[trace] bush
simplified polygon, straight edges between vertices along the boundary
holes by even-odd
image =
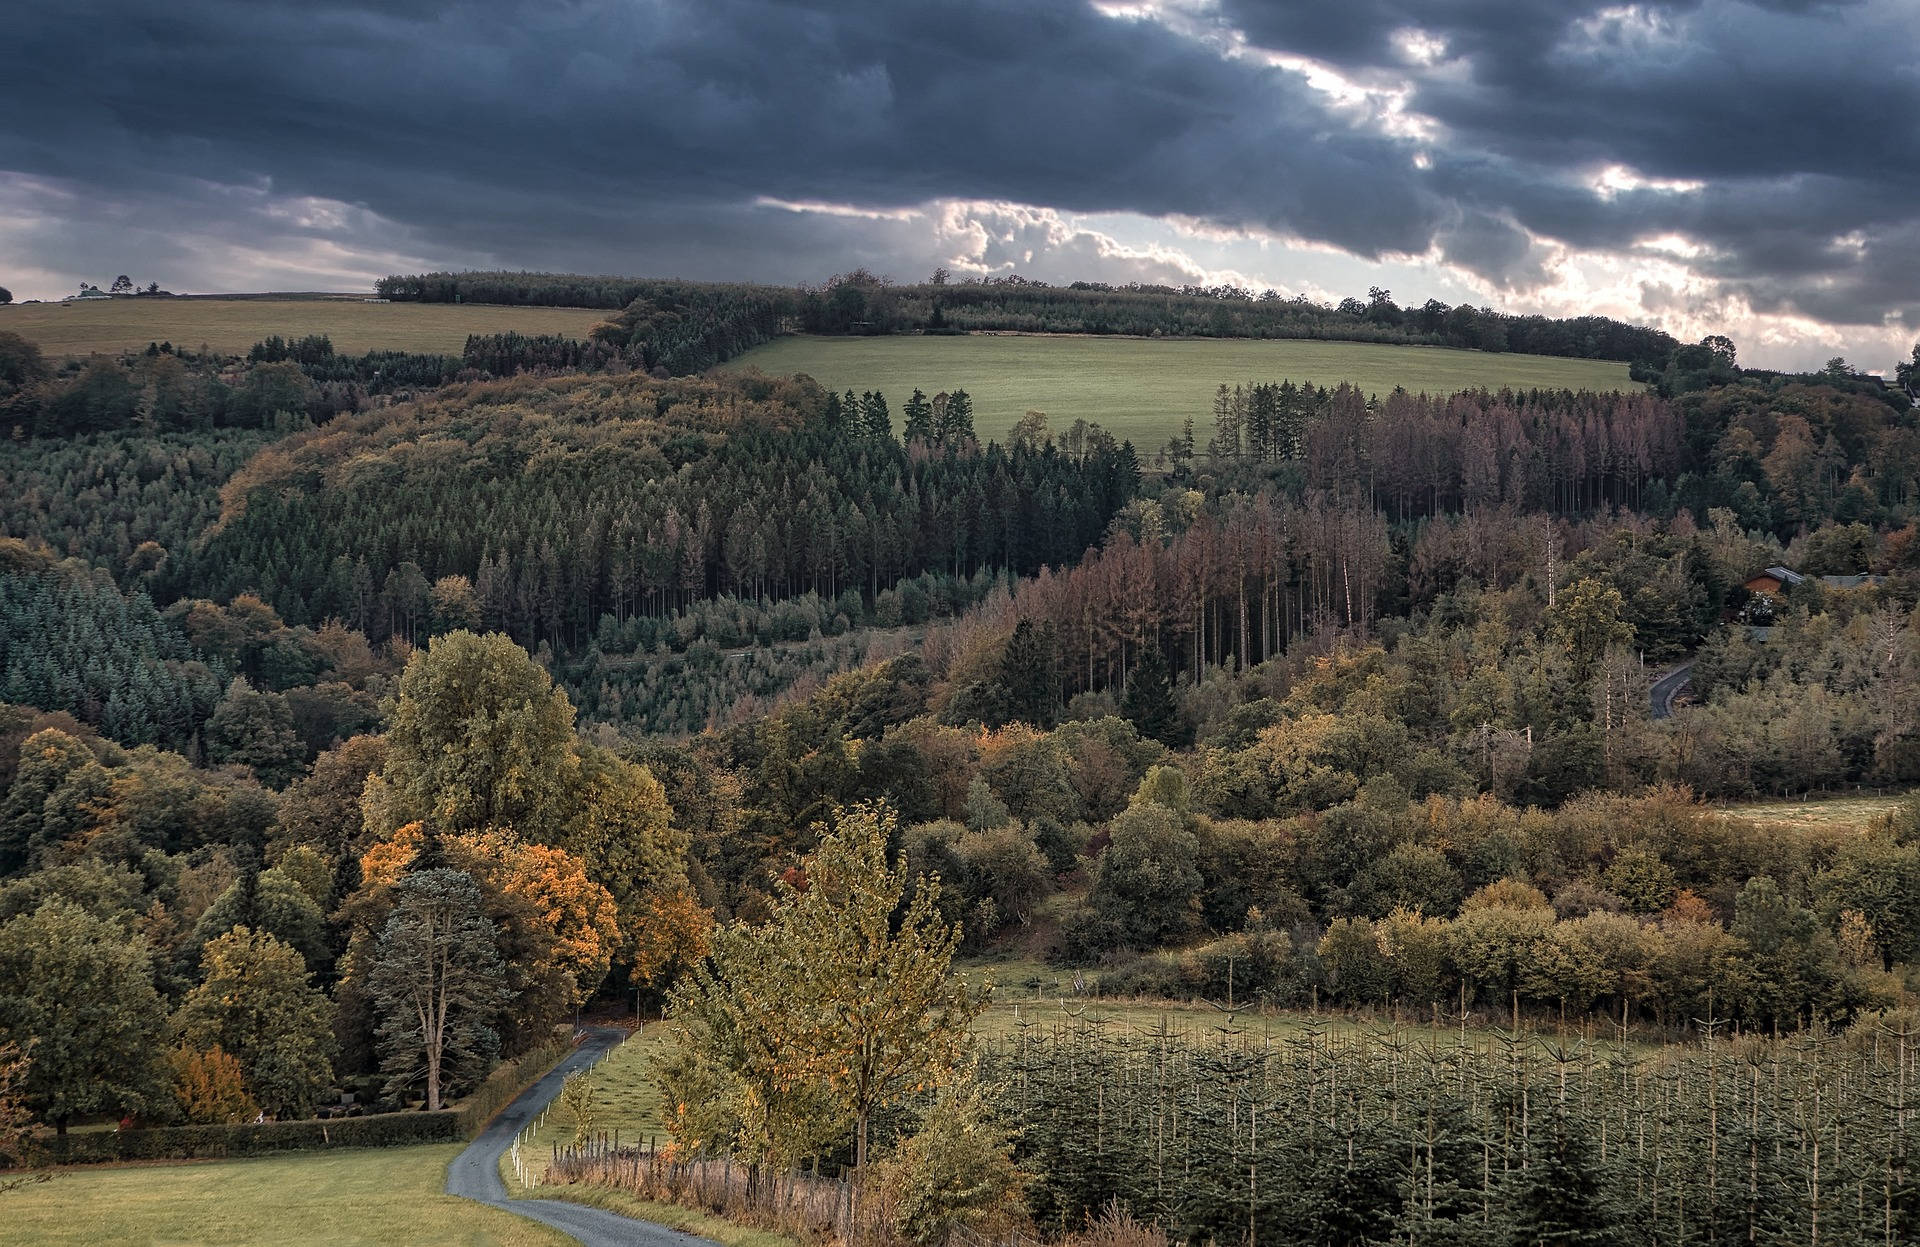
[[[969,1080],[960,1086],[944,1088],[918,1131],[902,1142],[896,1159],[883,1167],[883,1179],[896,1196],[896,1229],[916,1247],[940,1247],[960,1232],[970,1241],[978,1238],[997,1239],[1024,1221],[1023,1178],[1013,1163],[1011,1144],[1004,1130],[991,1120],[977,1087]]]

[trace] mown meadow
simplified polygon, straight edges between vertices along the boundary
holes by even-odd
[[[1204,448],[1213,393],[1220,384],[1290,380],[1328,386],[1348,381],[1367,394],[1384,396],[1400,386],[1411,392],[1450,393],[1473,388],[1555,389],[1635,391],[1626,363],[1417,346],[1317,340],[1184,339],[978,334],[959,336],[838,337],[790,335],[753,349],[724,366],[726,370],[755,368],[771,376],[805,372],[833,390],[879,389],[897,411],[916,386],[927,391],[965,389],[974,399],[975,426],[982,438],[1001,438],[1029,410],[1045,410],[1054,429],[1066,428],[1076,417],[1099,422],[1117,438],[1131,439],[1143,455],[1158,450],[1190,415],[1199,427],[1196,439]]]

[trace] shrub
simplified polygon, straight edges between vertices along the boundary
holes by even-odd
[[[168,1052],[167,1061],[172,1077],[173,1093],[185,1122],[194,1125],[247,1122],[259,1114],[259,1108],[246,1089],[243,1071],[238,1060],[215,1043],[208,1051],[197,1051],[183,1044]]]
[[[49,1161],[62,1164],[140,1160],[244,1157],[284,1151],[350,1147],[377,1147],[461,1141],[462,1114],[454,1109],[431,1113],[407,1112],[332,1120],[196,1125],[82,1133],[40,1140]]]
[[[970,1081],[943,1089],[919,1130],[901,1144],[897,1158],[885,1167],[885,1179],[895,1194],[896,1225],[901,1234],[919,1247],[938,1247],[959,1230],[994,1241],[1024,1220],[1023,1177],[1013,1164],[1011,1144],[1005,1132],[990,1120],[977,1087]]]

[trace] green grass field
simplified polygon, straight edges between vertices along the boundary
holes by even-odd
[[[57,357],[142,350],[151,342],[168,341],[181,348],[238,354],[268,336],[299,337],[323,333],[343,355],[380,350],[459,354],[469,334],[515,331],[525,334],[551,333],[581,338],[608,313],[592,309],[403,303],[375,304],[344,298],[135,299],[0,306],[0,331],[13,331],[37,343],[45,354]]]
[[[964,387],[975,401],[975,427],[982,439],[999,439],[1028,410],[1044,410],[1057,431],[1078,418],[1099,422],[1117,437],[1130,438],[1144,455],[1158,451],[1191,414],[1201,446],[1210,432],[1212,395],[1219,384],[1290,380],[1328,385],[1348,380],[1370,394],[1387,394],[1400,385],[1413,392],[1450,393],[1475,387],[1554,388],[1613,390],[1633,389],[1625,363],[1347,342],[1194,339],[1169,340],[983,334],[927,337],[785,337],[755,349],[724,366],[728,369],[755,368],[774,376],[804,371],[835,390],[879,389],[886,394],[898,420],[899,407],[916,386],[929,394]]]
[[[456,1145],[326,1152],[220,1162],[85,1168],[61,1172],[50,1181],[0,1195],[0,1246],[83,1247],[132,1244],[231,1247],[562,1247],[574,1240],[522,1218],[443,1193],[446,1165],[461,1149]]]
[[[1809,830],[1864,830],[1873,822],[1912,798],[1912,794],[1823,798],[1803,801],[1789,800],[1772,800],[1725,805],[1716,807],[1725,815],[1763,824]]]

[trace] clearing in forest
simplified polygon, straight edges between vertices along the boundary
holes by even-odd
[[[1190,415],[1194,419],[1196,449],[1205,451],[1213,395],[1219,384],[1290,381],[1328,386],[1348,381],[1370,394],[1386,395],[1399,385],[1411,392],[1450,393],[1473,388],[1636,390],[1625,363],[1428,347],[1314,340],[1179,339],[977,334],[960,336],[784,337],[745,353],[724,369],[756,368],[772,376],[804,372],[836,391],[877,389],[886,395],[898,425],[900,408],[916,386],[929,394],[964,388],[973,398],[976,431],[982,440],[1001,440],[1027,410],[1045,411],[1056,432],[1079,418],[1099,422],[1118,438],[1131,439],[1143,457],[1158,451]]]
[[[1911,798],[1913,794],[1891,794],[1825,798],[1768,800],[1719,806],[1720,813],[1754,823],[1810,830],[1845,829],[1864,831],[1876,820],[1890,813]]]

